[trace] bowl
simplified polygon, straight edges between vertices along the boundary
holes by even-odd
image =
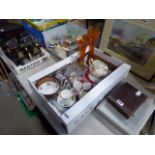
[[[58,79],[54,77],[50,76],[46,76],[42,78],[37,81],[36,86],[40,93],[41,93],[46,96],[50,96],[55,94],[59,91],[60,87],[60,83]]]

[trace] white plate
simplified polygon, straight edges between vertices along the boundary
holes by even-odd
[[[39,86],[39,92],[40,92],[45,95],[51,95],[55,93],[59,90],[59,85],[57,83],[53,82],[46,82],[42,84]]]

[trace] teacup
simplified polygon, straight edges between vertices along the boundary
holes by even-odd
[[[90,73],[89,72],[88,77],[93,83],[99,82],[97,81],[101,80],[99,78],[95,76]]]
[[[92,85],[90,85],[92,84],[88,82],[84,82],[83,85],[83,90],[87,91],[90,90]]]
[[[80,81],[76,80],[73,82],[73,87],[75,91],[80,92],[81,88],[82,90],[83,85]]]
[[[79,93],[81,90],[86,91],[90,90],[92,85],[91,84],[90,82],[84,81],[86,80],[80,81],[76,80],[75,82],[74,80],[73,86],[74,90]]]
[[[74,94],[72,90],[68,89],[65,89],[61,91],[57,99],[58,104],[59,104],[63,107],[69,107],[73,105],[75,103],[76,99]]]
[[[89,70],[91,75],[92,73],[92,77],[95,76],[93,77],[100,78],[107,75],[109,71],[109,68],[107,64],[102,61],[97,59],[95,60],[93,60],[92,57],[89,61]]]
[[[58,56],[61,58],[63,58],[63,59],[67,57],[67,55],[66,50],[65,50],[62,48],[58,46],[58,47],[55,48],[55,52],[57,55]]]

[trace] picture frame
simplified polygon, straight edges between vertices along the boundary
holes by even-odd
[[[150,20],[135,20],[131,19],[126,20],[120,19],[110,19],[106,20],[102,34],[99,48],[112,56],[116,57],[125,62],[131,65],[131,71],[135,73],[144,79],[148,81],[152,81],[151,80],[155,74],[155,19],[154,21]]]

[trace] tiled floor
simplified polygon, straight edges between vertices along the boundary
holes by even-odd
[[[56,134],[56,133],[42,116],[39,112],[38,116],[29,116],[25,111],[20,103],[18,102],[16,97],[14,93],[1,81],[0,82],[0,134],[3,135],[26,135],[41,135],[52,134]]]

